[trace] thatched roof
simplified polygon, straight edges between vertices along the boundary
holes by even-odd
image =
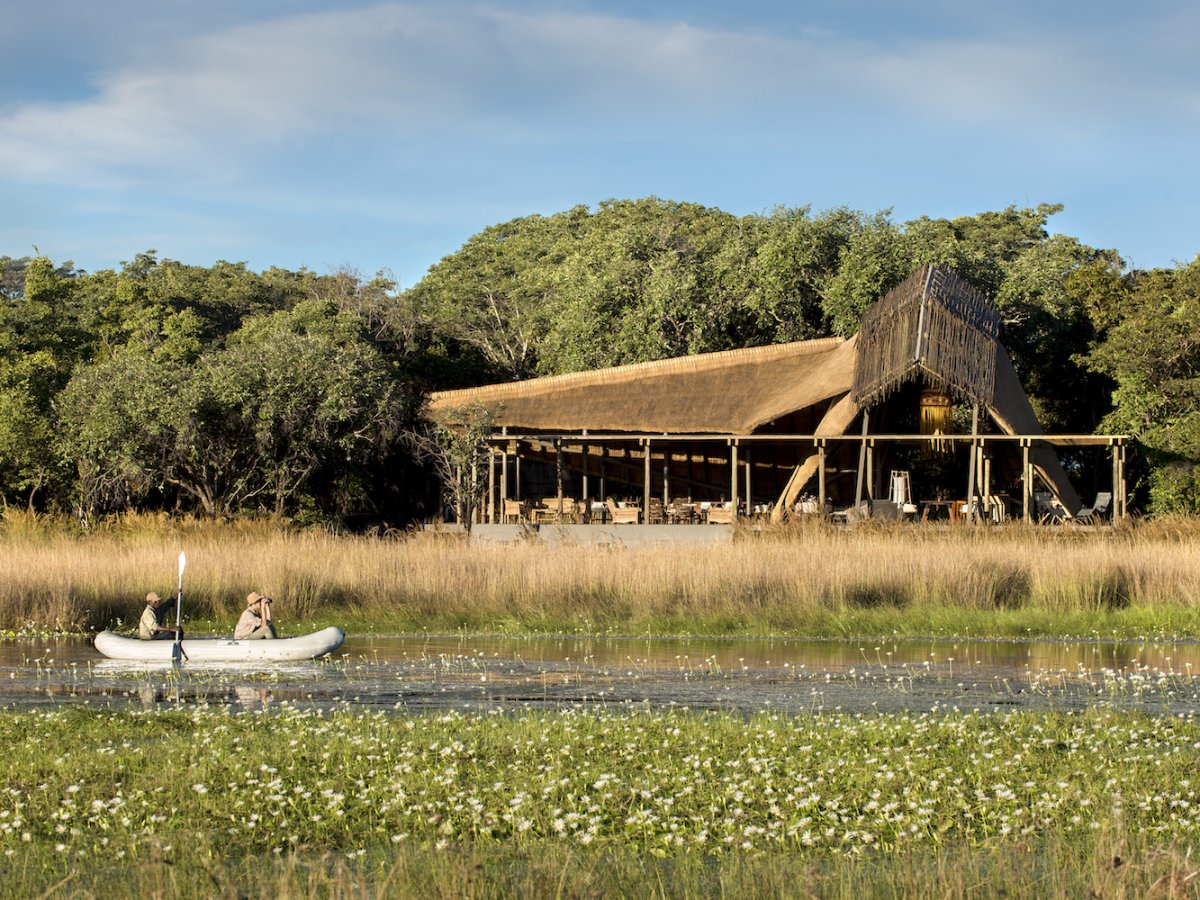
[[[672,433],[750,433],[765,423],[845,393],[853,373],[855,340],[825,339],[720,352],[433,394],[430,401],[431,417],[453,426],[456,409],[479,403],[493,412],[497,425],[536,431],[618,431]]]
[[[989,405],[993,402],[1000,318],[997,310],[983,295],[946,268],[927,265],[913,274],[866,311],[859,332],[859,349],[851,395],[860,406],[871,406],[905,383],[921,377],[975,403]]]

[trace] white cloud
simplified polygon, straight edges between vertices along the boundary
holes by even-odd
[[[103,75],[89,100],[28,104],[0,117],[0,169],[22,179],[67,184],[121,186],[184,176],[204,186],[232,182],[281,155],[334,140],[410,143],[435,156],[437,141],[534,142],[560,134],[606,136],[637,125],[670,131],[708,118],[715,132],[725,117],[751,116],[767,129],[820,128],[819,116],[807,110],[838,110],[868,120],[898,111],[919,122],[975,128],[1079,131],[1108,127],[1089,107],[1131,104],[1148,89],[1132,76],[1135,60],[1107,58],[1103,46],[1073,44],[1070,39],[1018,35],[932,40],[861,38],[810,28],[784,35],[707,28],[684,21],[661,22],[582,12],[552,12],[455,4],[424,6],[388,4],[283,18],[182,39],[147,61]],[[1194,103],[1195,84],[1187,93],[1158,89],[1159,102]]]

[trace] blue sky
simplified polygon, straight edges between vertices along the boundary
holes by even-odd
[[[338,2],[334,0],[41,0],[7,9],[0,38],[0,255],[44,254],[91,270],[114,267],[147,248],[183,262],[246,261],[253,268],[389,270],[406,287],[476,231],[513,217],[648,195],[714,206],[739,215],[785,206],[892,208],[898,221],[1049,202],[1066,204],[1051,226],[1095,246],[1116,248],[1137,268],[1190,261],[1200,250],[1200,54],[1200,4],[1183,2],[756,2]]]

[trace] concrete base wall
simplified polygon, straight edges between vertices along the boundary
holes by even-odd
[[[470,538],[472,542],[487,542],[508,543],[530,540],[554,546],[641,546],[666,543],[704,545],[730,542],[734,528],[730,525],[562,525],[554,524],[524,525],[476,524],[471,529]]]

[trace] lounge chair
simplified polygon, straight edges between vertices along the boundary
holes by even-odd
[[[639,507],[626,507],[618,506],[612,498],[608,498],[606,502],[608,507],[611,523],[615,525],[620,524],[639,524],[641,511]]]
[[[1082,522],[1094,523],[1101,518],[1108,512],[1113,496],[1111,492],[1098,492],[1092,506],[1083,508],[1077,513],[1076,518]]]
[[[1049,492],[1034,492],[1034,501],[1039,523],[1044,524],[1060,524],[1070,520],[1071,516],[1058,500]]]

